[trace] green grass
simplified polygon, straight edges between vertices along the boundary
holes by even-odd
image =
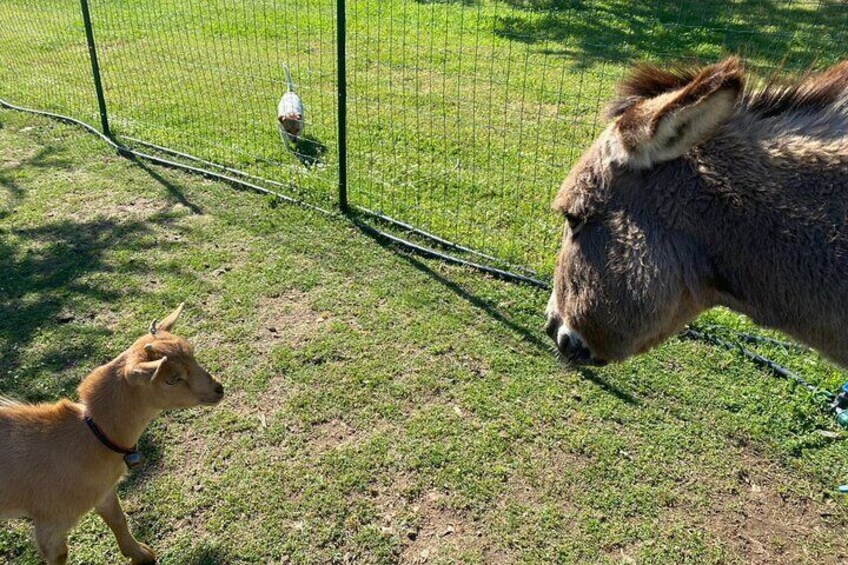
[[[0,392],[36,402],[74,395],[75,386],[91,369],[122,351],[155,319],[183,300],[189,305],[178,330],[196,345],[199,360],[226,384],[229,395],[219,407],[168,413],[154,421],[140,444],[149,461],[119,488],[136,534],[159,551],[165,564],[262,563],[416,563],[599,563],[816,563],[844,561],[848,505],[833,489],[848,479],[848,443],[820,434],[834,425],[803,390],[758,371],[733,354],[695,342],[674,340],[638,360],[602,369],[565,371],[551,358],[541,326],[546,295],[383,247],[347,223],[201,179],[124,160],[76,128],[6,110],[0,113]],[[121,561],[113,538],[99,518],[88,516],[70,538],[72,563],[111,564]],[[38,564],[25,521],[0,525],[0,563]],[[844,377],[815,355],[779,357],[817,383],[834,390]],[[718,310],[705,320],[746,328],[747,321]]]
[[[566,171],[602,125],[601,112],[618,79],[633,59],[698,59],[711,62],[728,53],[740,53],[753,69],[820,67],[843,58],[848,41],[848,9],[839,2],[726,0],[711,2],[691,0],[639,2],[620,0],[353,0],[348,2],[349,138],[351,200],[355,204],[383,212],[442,236],[550,275],[561,223],[548,206]],[[328,0],[250,2],[175,0],[92,1],[91,5],[107,100],[115,132],[184,151],[291,185],[289,191],[314,203],[334,202],[337,170],[336,129],[335,2]],[[0,54],[0,96],[21,104],[65,112],[98,125],[79,5],[74,1],[6,0],[0,7]],[[307,107],[312,151],[324,165],[307,169],[282,149],[274,123],[274,111],[283,87],[281,65],[291,64]]]

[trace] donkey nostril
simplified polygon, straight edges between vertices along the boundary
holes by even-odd
[[[559,332],[557,336],[554,339],[557,344],[557,346],[561,352],[571,352],[575,347],[575,341],[568,332]]]

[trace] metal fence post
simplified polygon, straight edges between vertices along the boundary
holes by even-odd
[[[93,76],[95,89],[98,102],[102,130],[105,135],[110,138],[112,137],[109,125],[106,104],[101,79],[90,14],[87,0],[80,0],[85,29]]]
[[[346,5],[345,0],[337,0],[337,48],[338,114],[337,118],[338,128],[339,176],[338,180],[339,204],[342,211],[347,212],[349,208],[347,190],[347,95],[346,72]]]

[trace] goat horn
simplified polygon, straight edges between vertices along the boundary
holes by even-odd
[[[142,373],[145,373],[150,371],[154,371],[152,376],[149,378],[153,379],[157,376],[162,367],[167,360],[167,356],[162,358],[154,361],[143,362],[139,363],[134,367],[134,371]]]
[[[157,324],[156,320],[154,320],[150,323],[149,330],[150,334],[155,336],[156,335],[158,330],[156,326]]]
[[[183,302],[170,314],[164,319],[159,322],[159,325],[162,331],[171,332],[176,321],[179,317],[184,309],[185,303]]]

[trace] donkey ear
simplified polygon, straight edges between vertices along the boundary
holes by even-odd
[[[162,331],[170,332],[179,317],[184,309],[185,303],[183,302],[170,314],[158,324],[157,331],[161,330]]]
[[[737,58],[730,58],[716,65],[706,67],[684,86],[635,103],[618,118],[614,126],[628,156],[628,160],[635,168],[648,168],[655,163],[671,160],[681,156],[694,146],[708,139],[731,115],[744,86],[743,72]]]
[[[132,367],[128,375],[129,382],[134,385],[146,384],[158,377],[168,357],[161,357],[163,358],[153,361],[139,363]]]

